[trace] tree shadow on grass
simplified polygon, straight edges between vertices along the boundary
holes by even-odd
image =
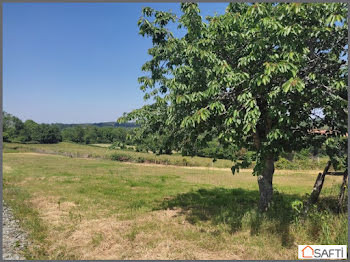
[[[294,240],[289,231],[290,224],[293,222],[293,215],[292,202],[296,200],[301,200],[300,196],[283,194],[276,192],[271,207],[268,212],[261,214],[257,211],[257,205],[259,198],[259,191],[255,190],[216,188],[211,189],[201,189],[180,194],[171,199],[164,200],[161,204],[161,209],[166,209],[181,208],[186,216],[187,221],[193,224],[202,221],[208,221],[215,225],[224,225],[229,228],[229,232],[232,234],[242,229],[243,224],[250,226],[251,235],[256,235],[260,233],[263,224],[266,222],[269,232],[277,234],[281,237],[281,242],[283,246],[291,246]]]
[[[348,196],[346,191],[345,199],[340,207],[338,201],[339,201],[338,197],[340,197],[338,195],[324,196],[321,195],[319,200],[318,201],[317,205],[317,209],[322,211],[323,210],[327,210],[331,212],[332,213],[346,212],[347,210]]]

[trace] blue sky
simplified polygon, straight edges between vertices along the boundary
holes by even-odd
[[[29,3],[3,3],[3,109],[9,113],[16,115],[23,120],[32,119],[39,123],[76,123],[114,121],[124,113],[140,107],[144,104],[143,95],[136,78],[143,75],[141,68],[142,64],[148,60],[147,49],[151,47],[151,40],[138,35],[137,23],[143,6],[149,6],[159,10],[167,10],[172,9],[175,13],[179,13],[179,3],[75,3]],[[203,3],[199,5],[203,16],[212,15],[216,12],[223,13],[227,4],[221,3]]]

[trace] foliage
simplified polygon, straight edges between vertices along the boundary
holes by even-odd
[[[347,98],[346,94],[347,62],[339,58],[346,54],[347,33],[346,4],[256,4],[252,5],[239,3],[229,4],[224,15],[208,17],[204,23],[197,4],[185,3],[180,6],[184,14],[178,19],[174,14],[157,11],[147,7],[143,9],[144,16],[139,20],[140,34],[151,37],[154,45],[148,52],[153,58],[141,68],[145,71],[150,72],[150,76],[140,77],[141,90],[152,90],[146,94],[146,98],[153,96],[156,103],[133,112],[122,119],[142,119],[146,121],[163,123],[165,129],[176,130],[173,138],[182,138],[175,143],[187,142],[192,144],[203,130],[212,131],[214,125],[221,141],[235,144],[239,148],[257,151],[258,162],[267,154],[278,156],[282,150],[290,151],[300,149],[311,144],[314,135],[309,130],[326,125],[336,130],[337,135],[345,134]],[[175,21],[187,31],[184,37],[176,38],[165,25]],[[313,116],[316,109],[322,109],[323,118]],[[257,164],[256,171],[261,167]]]
[[[5,112],[3,112],[3,141],[6,142],[34,143],[41,143],[45,144],[50,143],[58,143],[62,140],[59,128],[55,125],[42,124],[38,124],[32,120],[28,120],[23,123],[20,119]]]
[[[120,143],[127,143],[127,135],[132,131],[128,129],[119,127],[115,128],[111,127],[106,127],[84,126],[74,126],[76,127],[67,128],[62,130],[62,135],[63,141],[69,141],[77,143],[91,144],[98,143],[113,143],[118,141]]]
[[[2,113],[3,127],[3,140],[6,142],[8,142],[17,137],[20,135],[20,130],[24,129],[23,128],[23,122],[18,118],[8,113],[4,112]]]
[[[88,127],[86,126],[103,127],[112,127],[131,128],[135,128],[139,126],[132,122],[130,123],[125,123],[107,122],[100,122],[98,123],[93,123],[71,124],[55,123],[59,128],[61,130],[68,128],[79,126]]]
[[[166,108],[164,105],[159,107],[154,105],[146,105],[145,107],[137,112],[138,118],[136,122],[139,126],[135,131],[131,140],[133,144],[138,145],[138,151],[151,151],[154,153],[162,154],[163,153],[168,154],[172,153],[172,148],[174,137],[173,138],[174,130],[164,125],[164,123],[166,120],[166,116],[165,112]],[[152,112],[152,114],[145,114],[142,112]]]
[[[331,137],[326,140],[325,145],[326,143],[326,152],[330,159],[335,170],[343,169],[347,169],[348,157],[347,153],[348,151],[348,138],[346,137]]]
[[[130,142],[130,138],[127,137],[134,133],[132,128],[116,127],[116,128],[108,126],[99,127],[92,125],[75,125],[71,127],[60,129],[61,126],[54,124],[39,124],[32,120],[28,120],[23,123],[19,118],[3,111],[3,141],[6,142],[31,143],[41,143],[45,144],[56,143],[63,141],[68,141],[78,143],[92,144],[93,143],[112,143],[117,141],[120,143],[125,143]]]
[[[256,163],[253,173],[260,175],[259,183],[266,200],[264,206],[271,199],[272,187],[273,164],[282,152],[298,151],[304,148],[325,143],[326,136],[315,133],[314,130],[328,126],[328,137],[343,137],[347,130],[347,61],[342,58],[347,54],[347,7],[345,3],[319,4],[303,3],[230,3],[223,15],[208,16],[203,22],[197,3],[181,3],[181,9],[183,13],[180,18],[169,12],[157,11],[147,7],[143,9],[143,16],[139,21],[140,34],[152,38],[153,47],[147,51],[152,58],[141,69],[149,74],[139,78],[141,89],[146,92],[145,99],[153,98],[154,103],[125,115],[119,121],[137,120],[149,128],[148,132],[157,132],[153,124],[171,136],[172,148],[188,149],[191,154],[201,135],[206,134],[202,141],[211,141],[216,134],[224,148],[229,146],[237,151],[242,148],[256,152]],[[185,31],[184,36],[176,37],[169,29],[172,22]],[[232,169],[233,173],[241,167],[246,166],[249,161],[238,161],[237,154],[232,154],[232,159],[237,162]]]
[[[115,142],[107,148],[110,149],[117,149],[121,148],[119,149],[124,149],[125,147],[124,143],[117,141]]]

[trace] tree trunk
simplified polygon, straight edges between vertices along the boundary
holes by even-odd
[[[264,167],[258,177],[258,182],[260,194],[259,210],[262,212],[266,211],[268,208],[272,199],[273,193],[273,188],[272,183],[274,171],[274,159],[273,157],[269,157],[265,159],[264,160]]]

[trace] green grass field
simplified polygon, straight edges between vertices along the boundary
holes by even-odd
[[[305,200],[305,194],[310,193],[317,174],[322,169],[308,170],[276,170],[274,181],[276,191],[271,209],[264,215],[259,214],[256,207],[259,196],[256,178],[251,174],[251,170],[243,170],[234,177],[229,169],[192,168],[112,161],[105,157],[112,153],[104,148],[64,143],[53,145],[25,145],[5,144],[3,158],[3,167],[4,199],[13,209],[15,215],[30,234],[33,243],[26,251],[27,258],[36,259],[297,259],[297,244],[347,244],[347,213],[337,214],[333,210],[341,181],[341,177],[327,177],[325,183],[320,204],[303,220],[299,214],[298,201]],[[191,165],[205,166],[204,158],[193,158]],[[214,163],[213,167],[225,167],[226,161]]]
[[[140,163],[146,163],[182,166],[196,166],[222,168],[231,168],[233,164],[231,160],[219,159],[214,163],[212,158],[198,157],[192,157],[182,156],[178,154],[168,155],[158,155],[150,153],[139,152],[135,152],[131,150],[127,150],[115,149],[111,150],[104,144],[99,144],[85,145],[63,142],[56,144],[28,144],[4,143],[4,152],[34,152],[52,154],[58,154],[71,157],[94,158],[98,158]],[[322,169],[326,166],[328,159],[327,157],[323,157],[318,160],[312,159],[289,161],[285,159],[281,159],[275,163],[277,169],[303,170]]]

